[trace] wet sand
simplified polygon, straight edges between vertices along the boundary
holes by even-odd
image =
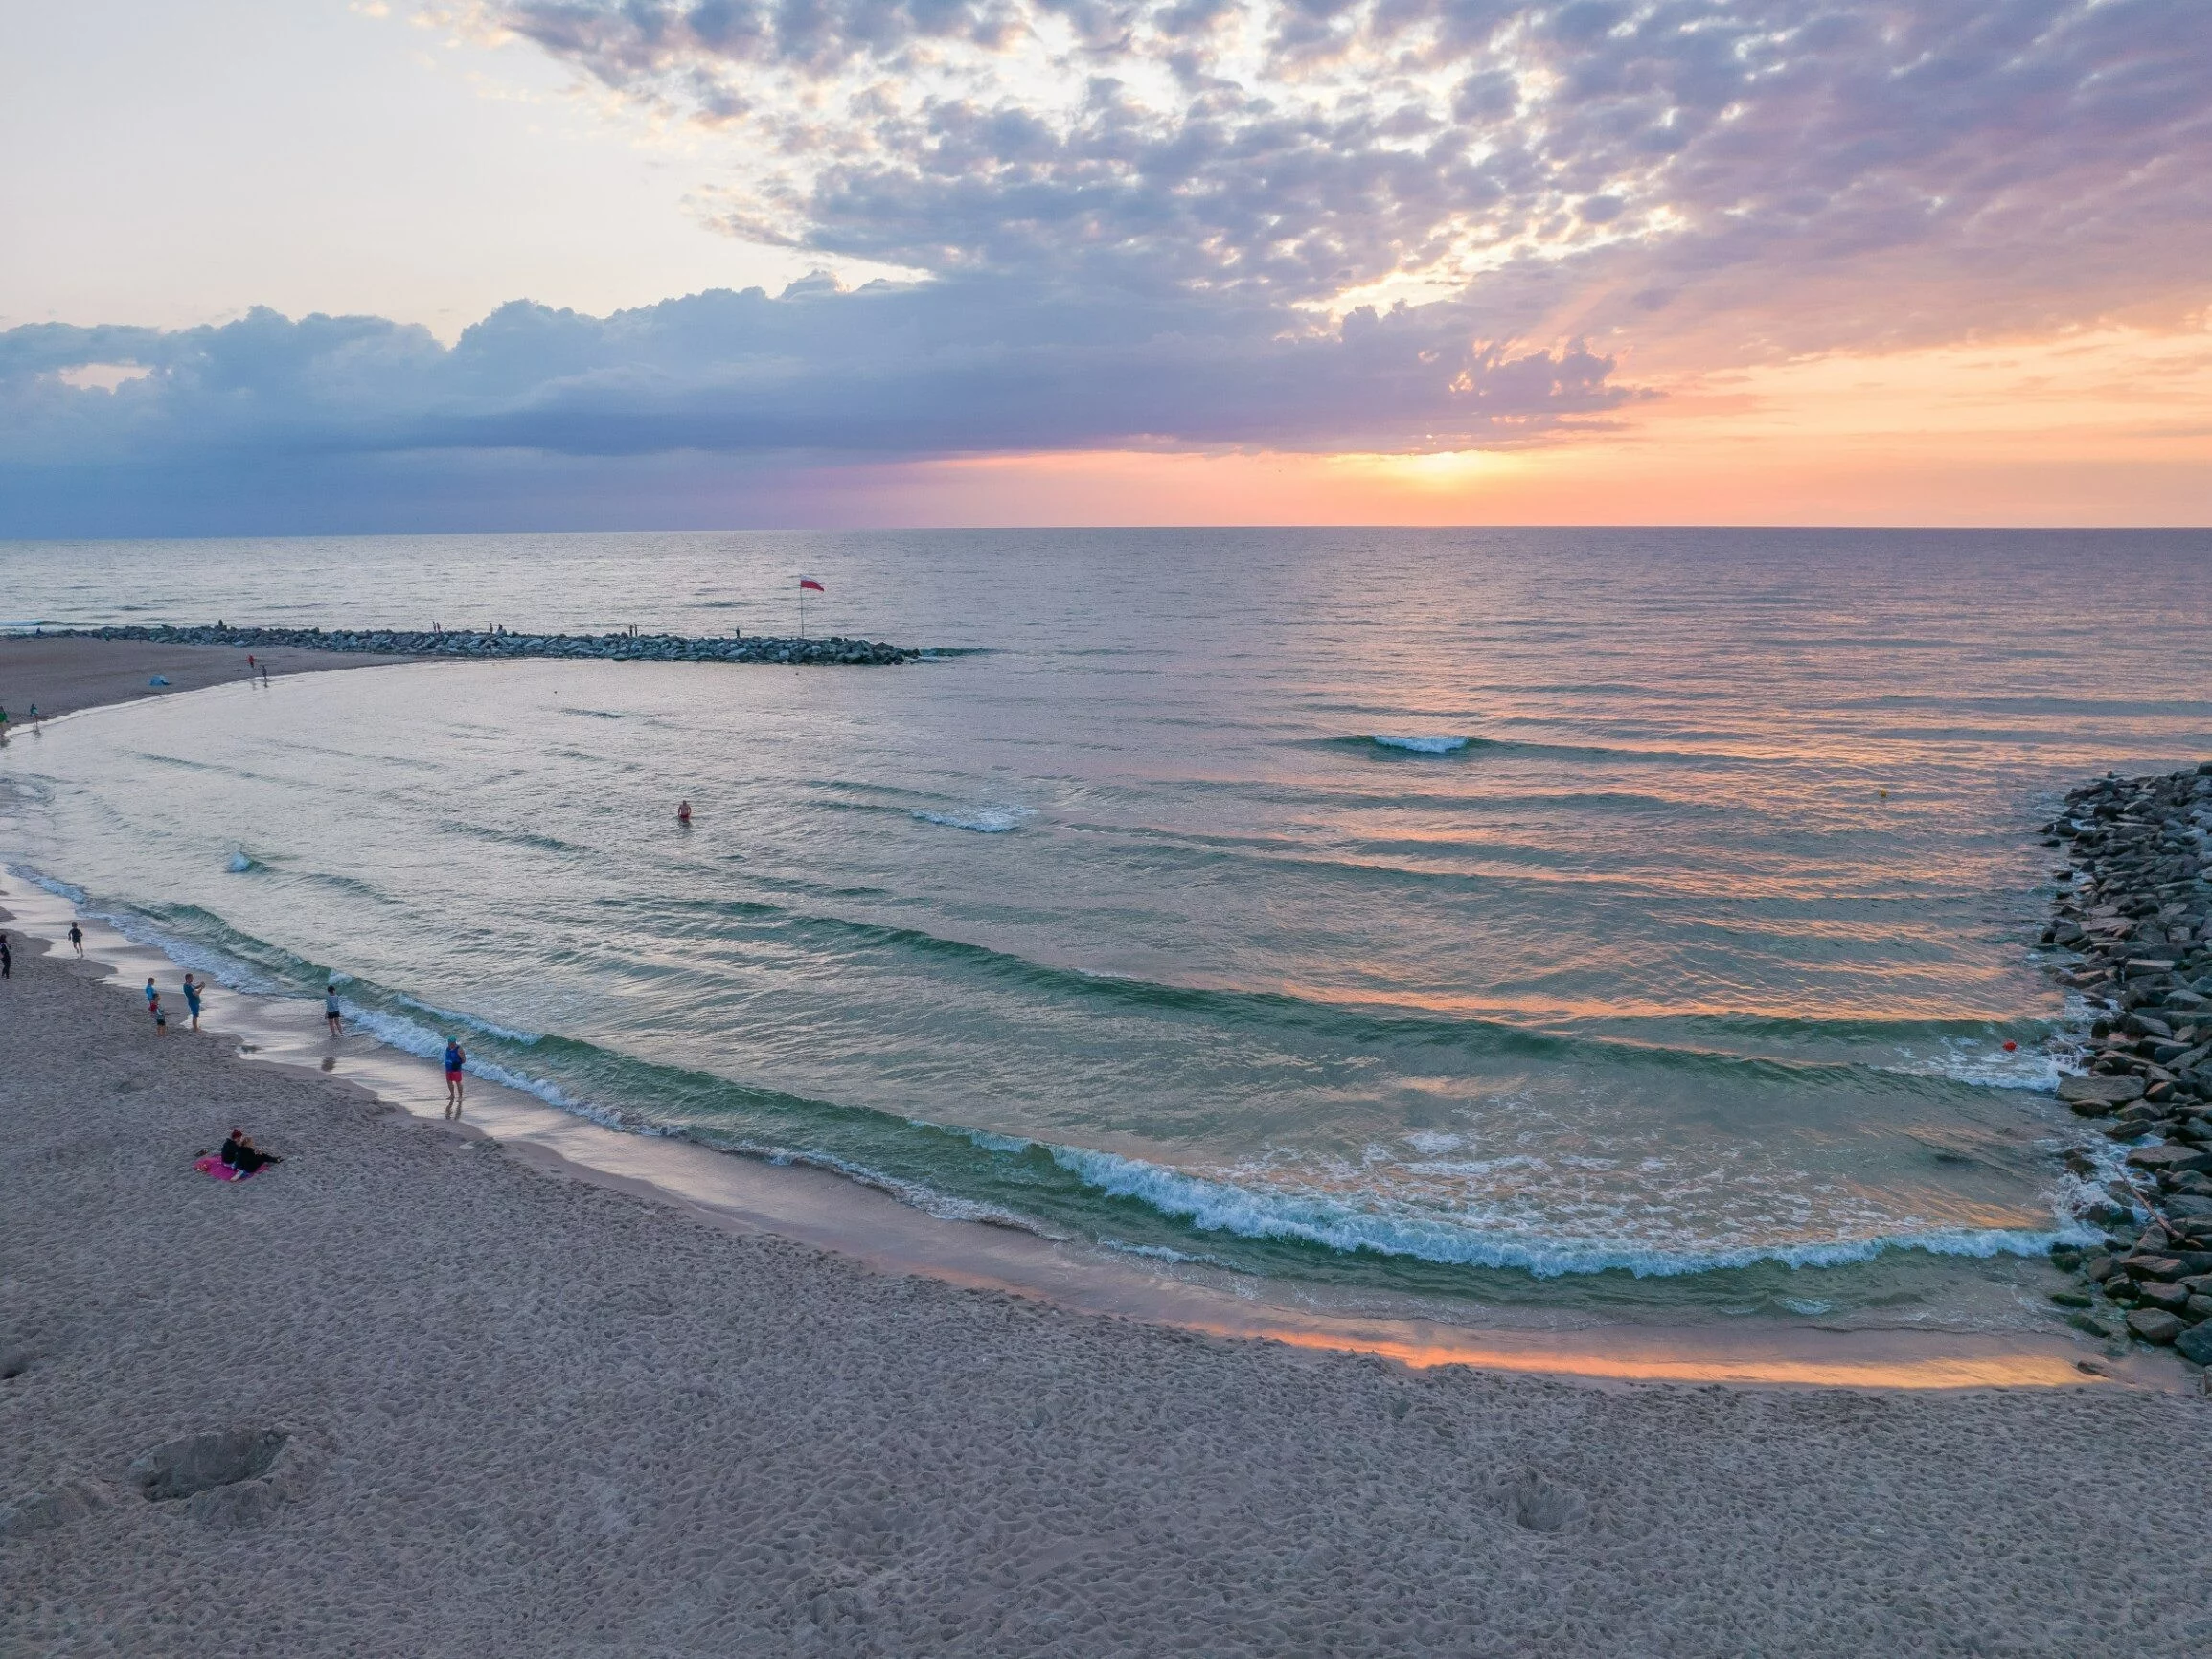
[[[19,736],[29,725],[29,708],[34,704],[46,718],[96,706],[178,693],[248,678],[247,655],[267,666],[272,676],[373,667],[415,658],[385,657],[370,658],[287,647],[252,650],[223,647],[26,636],[0,636],[0,705],[9,710],[9,733]],[[154,688],[148,682],[158,674],[171,684]]]
[[[581,1179],[381,1103],[337,1079],[246,1061],[215,1034],[156,1035],[128,992],[26,943],[0,1002],[0,1648],[11,1654],[1242,1654],[2193,1653],[2211,1644],[2212,1400],[2122,1384],[1922,1392],[1582,1382],[1228,1340],[894,1272]],[[129,1473],[138,1455],[182,1437],[233,1429],[282,1434],[202,1447],[198,1471],[244,1478],[162,1500]],[[248,1184],[223,1186],[190,1168],[235,1123],[287,1158]]]

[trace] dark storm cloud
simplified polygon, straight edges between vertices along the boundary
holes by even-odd
[[[230,325],[177,331],[38,326],[0,334],[0,526],[49,523],[54,495],[82,492],[89,479],[199,467],[208,478],[374,456],[385,477],[395,456],[511,450],[597,458],[686,452],[739,456],[797,452],[871,459],[1127,445],[1417,446],[1511,439],[1610,409],[1630,395],[1609,384],[1610,362],[1577,350],[1519,351],[1474,341],[1471,319],[1450,307],[1355,312],[1336,326],[1287,333],[1276,311],[1220,300],[1164,310],[1138,295],[1064,296],[984,277],[842,293],[825,282],[796,284],[782,297],[716,291],[600,319],[517,302],[491,314],[447,350],[422,330],[375,319],[252,315]],[[73,387],[57,372],[81,364],[125,362],[151,371],[110,391]]]

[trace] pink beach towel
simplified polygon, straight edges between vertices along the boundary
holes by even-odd
[[[196,1159],[194,1166],[196,1170],[213,1178],[225,1181],[236,1181],[250,1178],[250,1172],[238,1170],[223,1163],[217,1154],[207,1154]]]

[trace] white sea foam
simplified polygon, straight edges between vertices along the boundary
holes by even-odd
[[[892,1196],[900,1202],[941,1219],[993,1225],[1025,1232],[1053,1242],[1066,1242],[1067,1236],[1005,1207],[945,1193],[923,1183],[907,1180],[830,1153],[743,1144],[732,1148],[778,1165],[818,1169]]]
[[[1466,748],[1471,740],[1466,736],[1390,736],[1371,735],[1371,741],[1380,746],[1420,754],[1438,755],[1456,752]]]
[[[2046,1049],[2022,1047],[2010,1054],[2003,1052],[2001,1040],[1946,1039],[1934,1053],[1923,1056],[1907,1050],[1903,1062],[1878,1068],[1894,1074],[1913,1076],[1939,1076],[1977,1087],[2015,1089],[2044,1093],[2054,1093],[2064,1073],[2058,1057]]]
[[[915,820],[980,833],[994,834],[1012,830],[1035,814],[1033,809],[1020,807],[985,807],[968,813],[915,810],[910,814]]]
[[[535,1045],[543,1040],[543,1034],[506,1027],[486,1019],[448,1009],[400,993],[395,999],[404,1006],[425,1014],[443,1026],[459,1026],[523,1046]]]
[[[1791,1267],[1829,1266],[1874,1259],[1887,1249],[1919,1249],[1932,1254],[1976,1258],[2041,1255],[2054,1242],[2091,1237],[2077,1225],[2043,1230],[1940,1228],[1861,1239],[1669,1250],[1611,1239],[1516,1236],[1457,1222],[1448,1216],[1365,1212],[1319,1195],[1261,1192],[1110,1153],[1057,1147],[1050,1153],[1062,1168],[1111,1196],[1133,1198],[1202,1231],[1315,1244],[1343,1253],[1364,1250],[1454,1265],[1519,1269],[1541,1279],[1624,1268],[1637,1278],[1675,1276],[1771,1262]]]
[[[252,994],[283,994],[285,989],[263,973],[218,949],[177,935],[128,908],[96,906],[84,890],[48,876],[30,867],[10,865],[10,873],[56,896],[67,899],[82,918],[103,922],[132,943],[159,951],[178,966],[193,970],[229,989]]]

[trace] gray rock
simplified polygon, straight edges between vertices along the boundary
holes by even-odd
[[[2155,1146],[2135,1148],[2127,1154],[2126,1163],[2132,1168],[2159,1173],[2212,1170],[2212,1152],[2186,1145],[2161,1144]]]
[[[2179,1333],[2175,1342],[2176,1348],[2184,1357],[2201,1366],[2212,1366],[2212,1321],[2195,1326]]]
[[[2140,1254],[2128,1256],[2118,1263],[2119,1270],[2138,1281],[2177,1281],[2184,1275],[2184,1265],[2178,1259],[2154,1254]]]
[[[2059,1097],[2069,1103],[2096,1103],[2108,1110],[2114,1106],[2140,1099],[2145,1089],[2142,1079],[2132,1076],[2089,1075],[2062,1077],[2058,1089]]]
[[[2178,1284],[2146,1283],[2139,1286],[2138,1295],[2143,1304],[2178,1315],[2183,1312],[2191,1299],[2188,1291]]]
[[[2175,1315],[2157,1308],[2136,1308],[2127,1315],[2127,1327],[2141,1340],[2157,1345],[2173,1345],[2186,1329]]]

